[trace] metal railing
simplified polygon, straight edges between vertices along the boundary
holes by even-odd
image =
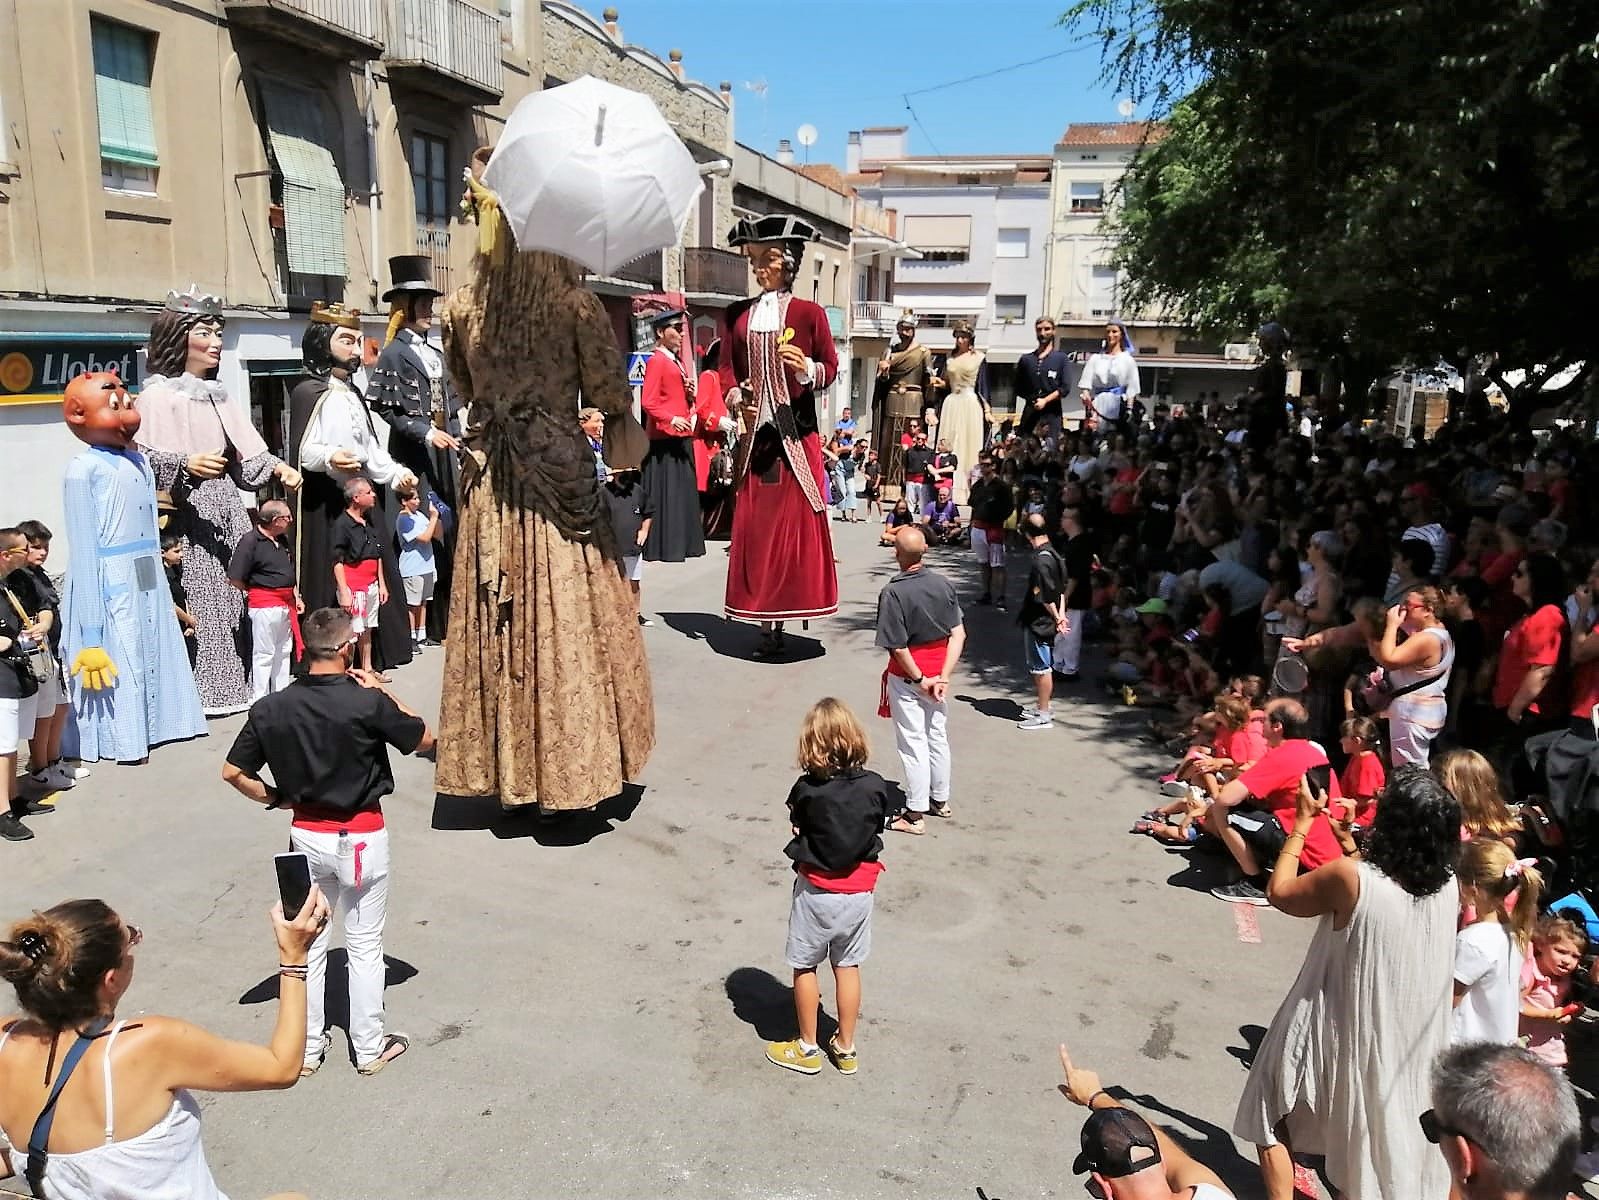
[[[684,250],[685,291],[693,293],[744,297],[750,290],[748,260],[744,255],[711,247],[689,247]]]
[[[854,301],[850,307],[850,330],[853,335],[884,336],[894,333],[900,310],[894,303],[885,301]]]
[[[261,28],[274,28],[289,32],[283,22],[302,17],[308,26],[319,26],[335,35],[342,34],[373,46],[380,44],[382,39],[382,24],[378,0],[222,0],[231,18]],[[303,36],[319,36],[314,29],[308,29]]]
[[[502,46],[499,15],[462,0],[388,0],[388,33],[385,57],[394,63],[415,63],[448,74],[474,87],[498,95],[503,95]]]
[[[434,287],[447,295],[452,289],[452,276],[449,257],[450,231],[446,228],[423,225],[416,228],[416,253],[427,256],[431,261]]]

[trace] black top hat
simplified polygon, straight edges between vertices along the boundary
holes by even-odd
[[[389,258],[389,267],[392,287],[381,297],[386,302],[403,293],[438,297],[444,294],[433,285],[433,265],[430,257],[425,255],[402,255]]]
[[[772,214],[753,219],[740,219],[728,236],[729,245],[733,247],[756,243],[793,241],[808,242],[816,239],[818,235],[814,226],[794,214]]]

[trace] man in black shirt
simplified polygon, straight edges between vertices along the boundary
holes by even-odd
[[[1040,514],[1032,513],[1023,518],[1021,529],[1032,549],[1028,583],[1017,623],[1022,624],[1025,660],[1035,686],[1036,704],[1023,710],[1017,727],[1028,730],[1050,728],[1054,722],[1051,707],[1053,687],[1053,647],[1055,638],[1069,627],[1064,601],[1066,573],[1064,561],[1050,543],[1046,519]]]
[[[1036,349],[1019,359],[1015,379],[1015,392],[1022,409],[1018,430],[1022,436],[1036,435],[1052,450],[1060,433],[1062,422],[1061,392],[1067,387],[1068,359],[1055,345],[1055,325],[1049,317],[1040,317],[1035,322]]]
[[[383,1031],[383,935],[389,877],[389,844],[380,801],[395,789],[387,748],[428,756],[436,743],[425,722],[380,687],[371,672],[352,670],[353,622],[343,609],[320,609],[306,618],[303,629],[309,674],[254,703],[228,756],[221,777],[243,795],[270,808],[292,809],[291,848],[309,858],[312,876],[335,911],[343,905],[349,981],[350,1039],[360,1073],[373,1075],[408,1048],[408,1038]],[[323,995],[329,935],[325,928],[308,954],[307,1034],[303,1076],[317,1071],[331,1042],[325,1030]],[[274,786],[260,779],[262,767],[271,767]]]
[[[298,593],[296,568],[285,539],[293,517],[286,502],[271,499],[259,507],[256,526],[242,537],[232,556],[227,573],[229,584],[246,593],[252,638],[253,700],[288,686],[294,653],[300,640],[298,615],[305,607]]]
[[[934,451],[927,446],[926,432],[918,430],[914,435],[912,444],[904,450],[903,464],[904,470],[904,492],[907,504],[913,514],[920,514],[925,502],[932,492],[926,486],[929,482],[929,469],[934,458]]]
[[[1083,510],[1069,504],[1061,513],[1060,527],[1063,538],[1059,548],[1065,567],[1064,603],[1068,624],[1055,643],[1055,667],[1067,682],[1076,682],[1079,676],[1081,645],[1090,603],[1095,552],[1094,537],[1085,527]]]
[[[950,753],[946,729],[948,680],[964,645],[965,633],[960,605],[953,584],[922,565],[927,543],[921,529],[911,526],[900,529],[895,538],[895,557],[900,570],[879,594],[875,645],[890,655],[883,677],[879,714],[894,719],[897,744],[906,776],[907,806],[889,828],[912,835],[925,833],[924,813],[950,817]]]

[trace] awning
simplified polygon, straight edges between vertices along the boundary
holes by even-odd
[[[265,81],[260,90],[269,129],[269,149],[282,179],[282,196],[288,269],[296,273],[342,277],[347,273],[344,232],[345,188],[328,143],[317,98],[309,91]]]
[[[903,236],[906,243],[924,251],[952,250],[963,251],[969,250],[971,243],[971,215],[918,215],[905,215],[903,219]]]
[[[885,254],[892,258],[915,260],[922,258],[921,251],[885,235],[856,233],[852,236],[851,244],[858,249],[866,250],[874,254]]]

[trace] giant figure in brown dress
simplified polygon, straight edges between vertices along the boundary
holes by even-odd
[[[442,341],[450,378],[468,408],[459,531],[441,705],[436,787],[448,795],[497,796],[506,809],[535,805],[544,813],[591,808],[639,775],[654,745],[653,703],[648,662],[629,587],[620,574],[590,448],[578,425],[578,408],[593,405],[606,415],[605,461],[616,467],[638,467],[645,449],[611,325],[597,298],[582,286],[574,263],[546,252],[517,252],[494,195],[473,178],[468,195],[481,235],[473,278],[445,302]]]

